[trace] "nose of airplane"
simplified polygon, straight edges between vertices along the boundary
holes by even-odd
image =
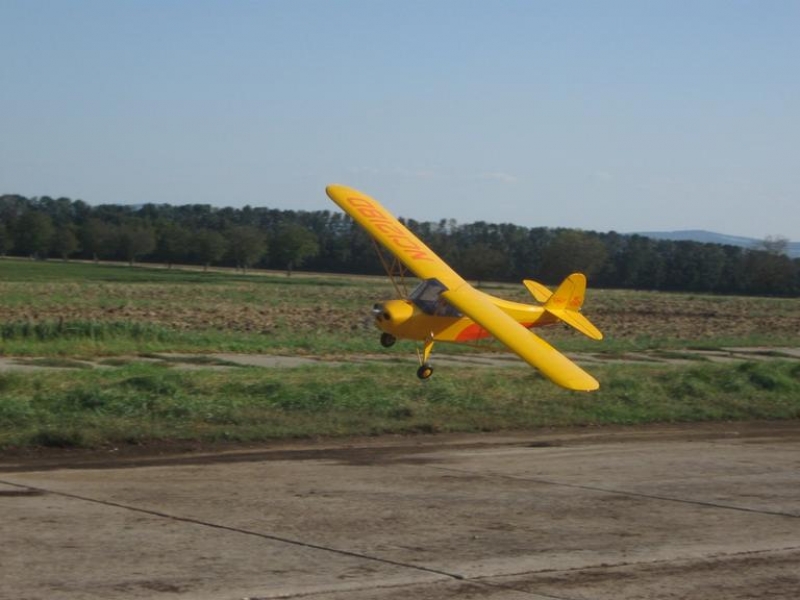
[[[389,315],[384,309],[384,305],[380,303],[375,303],[372,308],[371,312],[374,318],[379,321],[385,320],[389,320]]]
[[[371,312],[379,324],[390,325],[395,327],[401,324],[411,317],[413,313],[413,307],[408,301],[402,300],[391,300],[384,303],[378,303],[374,304]]]

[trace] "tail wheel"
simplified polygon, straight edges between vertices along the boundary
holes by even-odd
[[[427,364],[422,364],[417,371],[417,375],[419,379],[424,380],[430,378],[433,373],[433,368]]]
[[[387,348],[393,346],[398,339],[394,336],[387,333],[383,333],[380,337],[380,343],[383,347]]]

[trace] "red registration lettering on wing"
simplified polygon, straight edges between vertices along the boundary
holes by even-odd
[[[400,248],[408,253],[413,260],[425,260],[430,261],[434,260],[412,234],[400,225],[393,217],[389,216],[369,201],[362,198],[352,197],[347,200],[357,211],[379,231]]]

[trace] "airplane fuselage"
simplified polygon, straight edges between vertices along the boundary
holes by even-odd
[[[428,307],[420,306],[412,300],[396,299],[375,305],[374,310],[376,326],[383,332],[398,339],[407,339],[421,341],[466,342],[479,340],[492,336],[489,332],[471,319],[460,314],[442,300],[434,306]],[[503,300],[491,296],[492,302],[516,321],[527,328],[553,324],[558,322],[540,306],[531,305]]]

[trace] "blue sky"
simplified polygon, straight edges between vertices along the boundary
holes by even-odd
[[[511,222],[527,226],[561,226],[604,231],[703,229],[762,238],[771,234],[800,239],[800,1],[617,1],[323,0],[224,1],[0,0],[0,193],[78,197],[92,204],[156,202],[335,210],[323,190],[332,181],[354,186],[382,201],[394,214],[424,220]]]

